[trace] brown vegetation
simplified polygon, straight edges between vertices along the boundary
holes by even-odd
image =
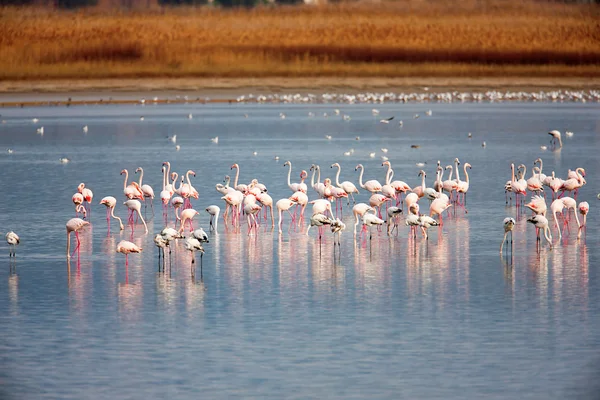
[[[246,10],[190,9],[161,9],[125,13],[90,10],[73,12],[38,9],[0,9],[0,79],[165,77],[371,76],[393,77],[410,76],[600,76],[600,9],[593,5],[571,5],[548,3],[482,0],[477,2],[461,2],[459,7],[441,2],[403,1],[373,4],[348,4],[319,7],[281,7]]]

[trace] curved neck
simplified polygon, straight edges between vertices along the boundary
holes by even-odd
[[[167,167],[166,172],[166,176],[169,177],[170,175],[170,166],[171,168],[170,162],[166,162]]]
[[[314,177],[315,179],[316,168],[313,168],[312,172],[311,181],[311,187],[314,187],[315,186]]]
[[[122,230],[124,229],[122,222],[122,220],[117,216],[115,216],[114,211],[114,207],[115,206],[111,207],[111,216],[119,221],[121,231]]]
[[[228,175],[225,180],[225,187],[229,187],[230,181],[231,178]]]
[[[128,176],[128,172],[125,168],[124,172],[125,171],[124,187],[125,190],[127,187]]]
[[[317,184],[321,183],[320,182],[320,168],[317,164],[316,168],[317,170]]]
[[[525,176],[526,174],[526,169],[527,171],[526,166],[523,165],[523,172],[521,177]]]
[[[469,176],[467,170],[467,166],[465,163],[464,167],[464,171],[466,182],[469,183]]]
[[[288,162],[289,169],[288,172],[287,183],[288,181],[288,186],[291,187],[291,176],[292,166],[291,162]]]
[[[540,164],[539,170],[539,174],[541,175],[543,170],[543,162],[540,158],[539,160],[539,164]]]
[[[391,168],[391,166],[390,166],[386,174],[386,185],[390,185],[391,182],[394,174],[394,172]]]
[[[511,181],[515,181],[516,180],[515,177],[516,179],[514,172],[514,164],[511,164]]]
[[[139,185],[141,188],[143,180],[143,176],[144,172],[142,168],[141,167],[139,168],[140,172]]]
[[[459,168],[458,163],[459,162],[455,161],[455,166],[454,170],[456,171],[456,181],[458,182],[460,181],[459,172]]]
[[[163,175],[162,190],[164,191],[166,188],[167,181],[166,174],[166,167],[165,169],[163,165],[162,172],[163,170]]]
[[[336,175],[336,184],[338,187],[341,186],[339,180],[339,176],[341,171],[341,167],[340,165],[336,165],[337,169],[338,169]]]
[[[450,180],[452,180],[453,172],[453,167],[451,166],[447,166],[449,167],[445,168],[450,170],[450,172],[448,180],[452,181]]]
[[[181,180],[179,187],[176,187],[176,186],[178,175],[177,173],[173,173],[173,177],[172,184],[173,190],[178,191],[181,187]]]
[[[363,184],[363,180],[364,166],[363,168],[362,164],[359,164],[360,171],[359,176],[359,185],[363,188],[366,186]]]
[[[426,187],[425,179],[425,175],[423,172],[422,177],[422,190],[425,191]]]
[[[236,175],[234,181],[234,188],[237,187],[238,183],[239,173],[239,166],[236,165]]]
[[[191,171],[188,170],[186,174],[187,185],[188,184],[191,188],[191,184],[189,176],[191,172]]]
[[[551,248],[552,246],[552,241],[550,236],[549,238],[549,228],[547,225],[544,229],[544,235],[546,239],[550,246]]]

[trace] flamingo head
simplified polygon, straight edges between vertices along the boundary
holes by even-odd
[[[83,189],[85,188],[85,184],[84,183],[80,183],[78,186],[78,192],[81,193],[82,193]]]
[[[382,164],[382,166],[390,166],[390,162],[388,161],[384,161]]]
[[[312,164],[310,168],[310,171],[313,171],[315,168],[315,164]]]
[[[331,165],[331,168],[335,167],[339,167],[340,166],[339,163],[335,163]]]
[[[140,167],[138,167],[135,171],[136,174],[141,171],[142,171],[142,168]]]
[[[291,165],[290,161],[286,161],[283,165],[285,167],[289,165]]]
[[[307,171],[303,170],[302,170],[300,174],[300,178],[302,179],[306,179],[308,175]]]
[[[233,164],[230,169],[235,169],[233,168],[237,169],[239,168],[239,167],[237,163],[235,164]]]
[[[168,162],[163,162],[162,165],[165,166],[170,166],[170,162],[166,161]]]
[[[362,164],[358,164],[355,168],[355,171],[358,171],[359,168],[363,168]]]
[[[469,168],[470,170],[471,168],[472,167],[470,163],[465,163],[464,166]]]
[[[127,171],[128,170],[124,169],[119,173],[122,175],[127,173]]]
[[[191,175],[195,177],[196,175],[196,173],[194,171],[190,170],[187,171],[187,173],[193,174]]]
[[[458,165],[460,165],[460,162],[458,158],[455,158],[454,162]]]
[[[581,174],[584,178],[586,175],[586,173],[584,168],[580,168],[581,172]]]

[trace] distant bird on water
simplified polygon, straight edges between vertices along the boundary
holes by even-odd
[[[557,143],[558,141],[558,147],[561,148],[562,146],[562,142],[561,135],[560,131],[556,130],[553,130],[547,133],[552,136],[551,142],[555,148]]]
[[[5,238],[10,247],[9,252],[9,257],[16,257],[16,246],[20,243],[20,239],[18,235],[12,231],[11,231],[6,234]]]

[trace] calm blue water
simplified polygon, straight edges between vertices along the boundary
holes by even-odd
[[[0,271],[0,395],[14,399],[265,398],[390,398],[431,399],[498,398],[541,399],[588,398],[599,389],[596,383],[600,369],[600,278],[594,267],[600,262],[600,234],[597,223],[600,124],[598,104],[552,103],[510,103],[502,104],[379,104],[380,117],[373,117],[370,105],[227,105],[97,106],[0,109],[0,164],[4,189],[0,198],[0,225],[2,232],[14,230],[22,237],[15,263],[9,262],[7,247]],[[155,217],[147,210],[149,234],[145,236],[140,224],[119,233],[114,222],[109,236],[100,198],[111,194],[119,199],[116,214],[124,218],[121,169],[145,168],[144,181],[160,193],[162,161],[170,161],[176,172],[197,171],[193,183],[201,195],[192,205],[202,213],[195,220],[208,231],[208,215],[201,210],[213,203],[225,208],[213,185],[221,182],[234,162],[240,165],[240,183],[256,178],[267,185],[274,201],[288,196],[286,159],[293,161],[293,180],[313,163],[322,165],[323,177],[334,177],[329,166],[336,161],[342,165],[341,180],[357,181],[356,164],[364,163],[366,179],[385,179],[380,157],[384,146],[397,178],[419,186],[417,162],[427,162],[428,184],[432,185],[437,159],[449,165],[455,157],[472,165],[467,214],[459,210],[439,229],[431,228],[429,240],[408,238],[408,228],[402,225],[398,237],[375,231],[373,240],[353,239],[350,209],[343,209],[348,229],[343,233],[341,248],[335,256],[331,234],[319,246],[315,229],[308,238],[285,219],[282,236],[261,225],[259,235],[248,238],[245,225],[239,234],[219,223],[219,235],[212,235],[203,260],[203,280],[190,278],[190,255],[180,243],[174,250],[171,271],[160,272],[152,236],[163,227],[158,200]],[[578,196],[591,204],[587,237],[577,242],[573,233],[550,249],[544,244],[537,252],[534,229],[514,207],[506,207],[503,186],[509,178],[511,161],[531,168],[536,157],[543,157],[545,173],[565,177],[569,168],[585,167],[588,181]],[[95,192],[90,227],[82,232],[80,257],[65,263],[65,222],[74,215],[71,197],[81,181]],[[503,235],[502,220],[507,216],[517,217],[513,257],[500,257],[498,250]],[[560,152],[541,151],[551,129],[575,131]],[[141,255],[131,255],[126,277],[124,256],[114,251],[120,239],[132,240],[145,248]],[[350,122],[333,115],[334,107],[351,116]],[[396,116],[390,125],[380,124],[378,118]],[[166,137],[176,134],[180,152]],[[369,201],[363,190],[356,201]],[[58,163],[65,156],[73,160],[67,164]],[[35,133],[43,125],[44,136]]]

